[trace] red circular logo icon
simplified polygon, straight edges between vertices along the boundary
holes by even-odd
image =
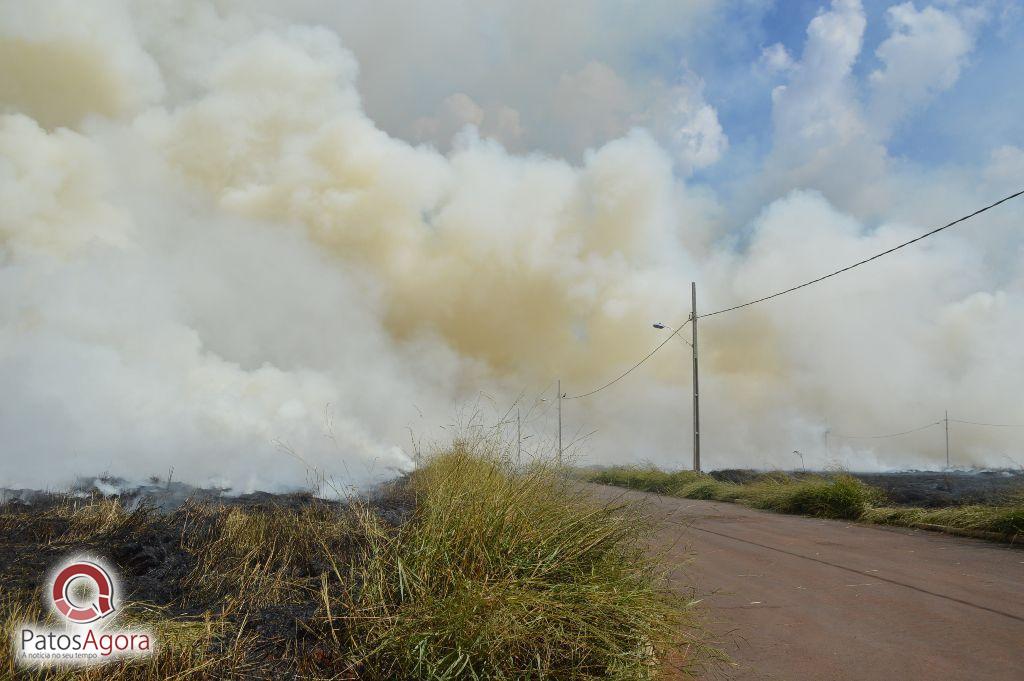
[[[96,563],[79,560],[63,568],[55,577],[52,590],[52,597],[55,608],[65,617],[74,623],[83,624],[93,622],[107,616],[114,611],[113,598],[113,582],[107,571]],[[89,579],[95,584],[96,597],[93,603],[79,604],[73,600],[69,590],[72,583],[79,579]]]

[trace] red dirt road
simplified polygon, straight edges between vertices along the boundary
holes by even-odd
[[[1024,549],[918,530],[886,528],[761,512],[732,504],[686,500],[590,485],[598,497],[609,500],[620,497],[645,500],[660,524],[656,540],[673,570],[672,577],[682,588],[693,586],[708,605],[714,631],[737,666],[713,676],[749,680],[963,681],[1024,679]]]

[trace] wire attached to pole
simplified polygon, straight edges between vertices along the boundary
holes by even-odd
[[[860,266],[936,234],[998,206],[1003,203],[1024,194],[1024,189],[1014,193],[971,213],[905,242],[867,258],[835,271],[781,291],[737,305],[712,312],[700,315],[701,318],[710,317],[757,304],[795,291],[822,281]]]
[[[895,433],[879,435],[845,435],[829,431],[829,436],[844,439],[882,439],[901,436],[927,429],[942,424],[942,421],[937,421],[909,430]]]
[[[597,388],[588,392],[572,396],[564,396],[563,399],[569,400],[587,397],[603,390],[617,383],[643,364],[684,329],[693,319],[688,319],[681,325],[676,327],[668,337],[643,358],[636,363],[627,370],[612,380]]]
[[[973,212],[898,245],[842,268],[798,285],[741,304],[699,315],[698,318],[707,318],[754,305],[795,291],[807,287],[843,273],[889,254],[954,226],[1024,194],[1024,188]],[[591,391],[577,395],[564,397],[564,399],[577,399],[590,396],[615,384],[643,364],[662,348],[690,322],[692,318],[681,326],[677,327],[668,338],[625,372],[607,383]]]
[[[1024,428],[1024,425],[1018,424],[1002,424],[988,423],[950,418],[949,421],[957,423],[974,425],[978,426],[1010,428]]]

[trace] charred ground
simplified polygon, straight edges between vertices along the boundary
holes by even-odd
[[[112,495],[80,489],[70,494],[10,493],[0,508],[0,618],[9,637],[20,622],[51,620],[43,599],[47,574],[72,554],[94,554],[115,565],[121,581],[118,625],[143,625],[157,636],[157,654],[142,660],[76,669],[27,669],[18,667],[10,646],[0,653],[0,677],[39,679],[244,679],[654,678],[668,667],[684,673],[716,654],[705,646],[690,602],[669,590],[645,543],[652,528],[637,508],[597,503],[560,468],[540,464],[520,467],[494,454],[475,452],[463,447],[439,455],[407,477],[347,503],[324,501],[305,494],[227,497],[210,490],[184,495],[173,485],[153,485]],[[119,481],[99,481],[107,490],[120,486]]]

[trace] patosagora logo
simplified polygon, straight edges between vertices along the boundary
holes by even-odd
[[[76,561],[59,571],[54,579],[51,592],[54,606],[59,613],[73,623],[84,624],[93,622],[112,614],[115,609],[113,603],[113,581],[109,573],[102,566],[90,561]],[[72,588],[78,580],[90,580],[97,592],[95,602],[81,606],[75,602],[72,592]]]
[[[119,589],[115,572],[98,558],[77,556],[59,565],[49,581],[45,596],[50,608],[64,624],[64,628],[54,628],[35,623],[24,623],[15,629],[13,642],[16,657],[21,664],[51,665],[58,664],[86,664],[102,662],[121,657],[152,654],[155,642],[151,633],[143,629],[113,629],[108,627],[116,617],[115,596]]]

